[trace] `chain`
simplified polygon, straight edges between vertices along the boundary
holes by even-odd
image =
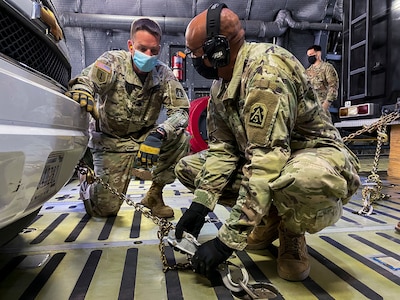
[[[139,203],[136,203],[127,197],[123,194],[118,192],[115,188],[111,187],[109,183],[104,182],[103,179],[95,175],[93,170],[84,164],[80,162],[76,168],[76,170],[82,175],[86,175],[86,181],[90,184],[96,182],[102,185],[105,189],[109,190],[112,194],[118,197],[121,201],[125,201],[130,206],[134,207],[135,211],[141,212],[143,216],[152,220],[159,228],[157,232],[157,236],[159,240],[159,244],[160,256],[163,266],[163,272],[166,272],[170,270],[185,269],[191,269],[191,263],[178,263],[174,265],[170,266],[166,257],[165,250],[164,237],[167,236],[170,230],[174,229],[174,225],[169,221],[167,219],[158,217],[151,214],[151,210]]]
[[[379,161],[382,143],[387,140],[387,136],[386,131],[387,125],[400,117],[399,111],[395,111],[386,115],[382,115],[380,119],[374,123],[359,130],[342,139],[345,142],[365,132],[372,132],[376,130],[378,133],[377,138],[378,142],[375,154],[373,167],[371,173],[368,177],[367,182],[372,182],[373,184],[364,188],[362,192],[364,207],[357,213],[362,214],[368,214],[372,213],[372,203],[377,200],[387,197],[387,195],[381,195],[382,183],[377,172]],[[170,230],[174,229],[174,225],[166,219],[152,215],[150,210],[139,203],[136,203],[105,182],[100,177],[95,175],[93,170],[86,165],[80,162],[75,169],[82,175],[86,175],[86,181],[89,183],[98,182],[105,188],[118,198],[134,208],[136,211],[141,212],[143,216],[152,220],[159,228],[157,235],[159,242],[160,257],[163,265],[163,271],[166,272],[170,270],[187,269],[191,269],[191,263],[178,263],[174,265],[169,265],[165,252],[165,245],[163,240],[165,236],[167,236]],[[370,187],[374,185],[374,189]]]
[[[388,140],[387,131],[387,125],[400,117],[399,111],[394,111],[391,113],[386,115],[382,115],[379,120],[353,133],[348,136],[343,138],[344,143],[345,142],[365,132],[370,132],[377,131],[377,145],[374,158],[373,166],[370,174],[367,179],[366,184],[362,191],[362,196],[363,206],[358,212],[358,214],[365,215],[370,215],[373,210],[372,204],[376,201],[384,199],[390,196],[381,193],[382,187],[382,182],[378,174],[377,175],[382,144]]]
[[[400,117],[400,113],[398,111],[394,111],[389,114],[385,115],[383,115],[375,122],[355,132],[350,134],[346,137],[343,138],[343,141],[346,142],[350,139],[352,139],[357,136],[363,133],[368,132],[370,133],[377,130],[380,126],[386,125],[392,122]]]

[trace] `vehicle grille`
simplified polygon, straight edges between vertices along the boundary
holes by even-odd
[[[3,8],[0,12],[0,52],[19,62],[24,64],[37,71],[50,77],[65,87],[66,88],[71,75],[71,67],[68,62],[62,54],[58,52],[56,47],[52,49],[50,44],[45,41],[35,32],[12,15],[8,14]]]

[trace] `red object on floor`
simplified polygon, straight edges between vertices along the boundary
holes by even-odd
[[[207,106],[208,105],[209,96],[198,98],[190,102],[189,123],[187,129],[192,137],[190,141],[190,147],[192,154],[208,148],[207,139],[207,135],[205,122]]]

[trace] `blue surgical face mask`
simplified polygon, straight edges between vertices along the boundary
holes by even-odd
[[[133,59],[134,64],[143,72],[149,72],[156,66],[158,59],[158,55],[150,56],[146,55],[146,54],[139,51],[140,50],[135,50],[134,54]]]

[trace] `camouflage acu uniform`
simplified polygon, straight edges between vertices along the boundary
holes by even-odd
[[[162,184],[172,183],[175,179],[174,169],[176,162],[188,152],[188,137],[185,130],[188,120],[188,111],[189,103],[186,93],[169,68],[161,62],[149,73],[144,84],[133,70],[131,54],[125,51],[110,51],[105,53],[86,69],[82,71],[81,75],[71,80],[70,87],[74,89],[82,89],[97,96],[97,106],[100,116],[98,121],[91,120],[89,146],[93,155],[93,161],[95,173],[121,193],[126,193],[139,146],[151,131],[157,126],[156,122],[164,105],[167,113],[167,119],[160,125],[165,131],[167,136],[162,145],[158,163],[152,173],[153,181]],[[119,211],[122,201],[113,195],[99,184],[92,184],[89,190],[92,214],[101,216],[114,215]]]
[[[234,249],[243,250],[246,245],[247,236],[255,225],[267,214],[272,203],[276,206],[287,229],[295,233],[316,232],[336,222],[342,214],[342,207],[358,189],[360,182],[358,174],[359,164],[357,157],[344,145],[340,135],[318,103],[314,98],[314,94],[308,86],[304,68],[295,57],[284,49],[271,44],[259,44],[245,43],[239,51],[235,65],[232,79],[227,85],[221,81],[215,81],[212,86],[208,112],[209,149],[203,166],[193,181],[196,188],[193,201],[203,204],[212,210],[219,201],[223,190],[236,174],[242,158],[246,159],[242,169],[243,175],[237,199],[229,218],[219,231],[218,236],[225,244]],[[190,157],[184,157],[176,168],[177,175],[189,165]],[[192,175],[197,173],[192,169]]]
[[[338,94],[339,82],[338,75],[333,65],[327,62],[320,61],[322,62],[318,65],[312,65],[306,69],[306,74],[317,97],[317,98],[321,104],[327,101],[331,103],[337,99]],[[330,115],[329,110],[327,115],[331,116]]]

